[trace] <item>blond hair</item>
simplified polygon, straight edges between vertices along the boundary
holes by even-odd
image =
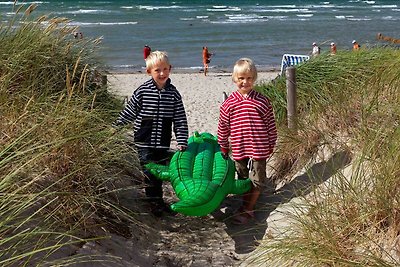
[[[251,59],[247,58],[242,58],[237,61],[236,62],[234,66],[232,75],[232,79],[235,83],[237,77],[241,74],[250,72],[252,76],[254,81],[257,79],[257,70],[255,65]]]
[[[151,69],[157,64],[160,62],[164,62],[170,65],[168,55],[166,52],[162,51],[152,51],[146,59],[146,69]]]

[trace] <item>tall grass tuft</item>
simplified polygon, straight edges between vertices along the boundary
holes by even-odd
[[[56,259],[55,253],[68,255],[65,262],[84,261],[88,258],[74,256],[73,252],[89,239],[105,238],[106,233],[99,235],[97,230],[100,226],[127,225],[135,222],[134,213],[117,205],[115,194],[122,179],[133,180],[129,176],[140,177],[138,164],[127,159],[135,157],[135,153],[110,126],[123,102],[109,94],[101,79],[104,73],[101,61],[95,56],[100,40],[74,39],[72,33],[76,29],[69,27],[65,18],[33,17],[35,4],[29,6],[19,5],[14,19],[9,22],[3,22],[0,27],[0,220],[0,266],[7,266],[44,264],[51,265],[51,261]]]
[[[343,149],[351,151],[353,158],[351,165],[338,173],[303,199],[301,206],[296,207],[289,215],[292,221],[290,229],[282,229],[282,235],[263,241],[259,249],[259,257],[252,261],[258,264],[268,262],[270,266],[398,266],[400,262],[399,244],[400,236],[400,218],[399,214],[400,190],[400,104],[400,50],[391,48],[375,48],[362,50],[358,52],[340,51],[335,55],[323,55],[297,67],[297,74],[299,119],[298,132],[288,130],[285,125],[285,108],[286,88],[283,80],[258,88],[278,103],[275,107],[280,125],[280,142],[278,152],[282,160],[289,157],[291,162],[299,162],[303,163],[315,158],[316,152],[327,146],[334,152]]]

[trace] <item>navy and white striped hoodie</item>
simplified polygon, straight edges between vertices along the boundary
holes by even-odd
[[[162,148],[169,149],[172,135],[172,125],[177,141],[178,145],[186,146],[188,137],[188,127],[186,114],[180,93],[172,83],[169,78],[165,85],[161,90],[157,89],[156,84],[152,78],[137,88],[130,99],[125,108],[120,114],[114,125],[125,125],[133,122],[134,138],[135,143],[137,147]]]

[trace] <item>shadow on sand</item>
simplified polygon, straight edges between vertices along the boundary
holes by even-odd
[[[255,219],[244,225],[236,225],[232,224],[232,215],[235,209],[241,205],[241,200],[240,196],[235,196],[225,199],[221,206],[221,210],[213,213],[213,216],[218,220],[222,220],[226,225],[226,232],[235,241],[235,252],[239,254],[244,254],[254,251],[259,241],[262,240],[268,227],[267,220],[271,213],[280,205],[288,202],[294,198],[307,195],[311,192],[314,187],[322,183],[330,178],[339,170],[343,168],[350,163],[351,159],[350,154],[346,152],[338,152],[332,156],[329,160],[314,164],[311,168],[307,170],[304,174],[297,176],[288,183],[276,191],[273,195],[268,195],[262,194],[257,205],[257,209],[255,215]]]

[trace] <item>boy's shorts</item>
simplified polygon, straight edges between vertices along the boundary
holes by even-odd
[[[235,161],[236,170],[238,174],[238,179],[243,179],[250,178],[254,187],[263,189],[271,192],[275,190],[275,186],[271,179],[267,178],[266,173],[266,159],[261,160],[257,160],[251,159],[252,163],[248,160],[250,159],[246,158],[241,160]]]

